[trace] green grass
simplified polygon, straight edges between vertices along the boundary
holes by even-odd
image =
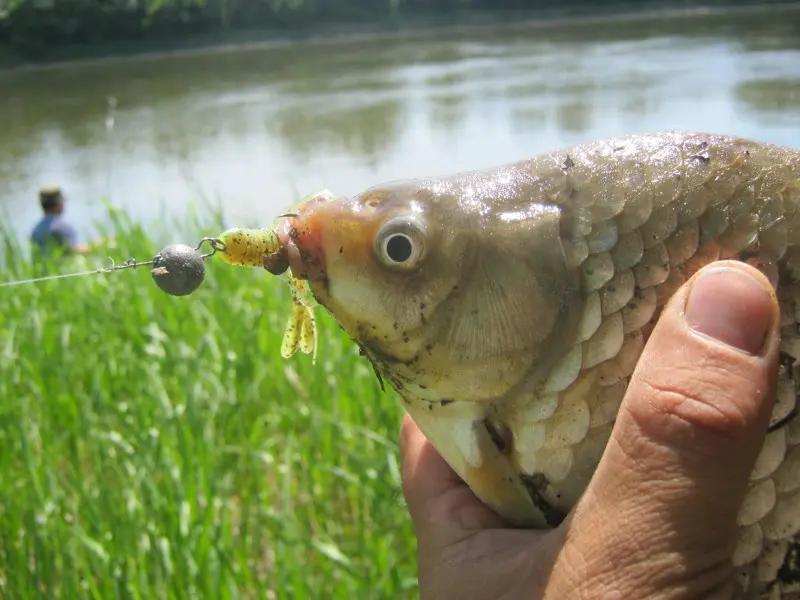
[[[417,598],[414,539],[400,490],[397,434],[401,411],[393,392],[381,392],[370,369],[335,323],[319,308],[320,350],[316,367],[305,354],[284,361],[278,351],[289,306],[289,288],[263,270],[235,268],[214,260],[208,262],[205,284],[191,296],[175,299],[156,288],[147,269],[0,289],[0,589],[6,598],[365,598]],[[113,215],[117,245],[81,263],[73,258],[49,269],[63,271],[107,264],[104,256],[150,258],[161,246],[118,213]],[[0,282],[40,274],[45,270],[22,256],[7,234],[0,255]],[[221,224],[212,222],[202,233],[218,233]]]

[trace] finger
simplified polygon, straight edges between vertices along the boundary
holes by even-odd
[[[406,415],[401,426],[400,443],[402,463],[402,476],[403,492],[421,545],[431,543],[439,547],[443,547],[459,541],[472,532],[488,527],[499,527],[503,522],[480,501],[463,481],[444,460],[410,417]]]
[[[616,543],[619,557],[631,569],[616,572],[630,574],[668,554],[692,555],[694,563],[684,568],[708,570],[710,579],[718,575],[715,567],[728,564],[736,541],[736,516],[745,495],[749,478],[763,443],[770,414],[778,352],[778,302],[768,281],[755,268],[727,261],[702,270],[676,294],[664,310],[646,346],[626,393],[608,446],[594,478],[573,517],[571,529],[577,530],[591,520],[595,532],[601,522],[603,544]],[[667,569],[661,576],[676,576]]]
[[[417,509],[425,510],[427,506],[455,487],[462,487],[464,483],[437,452],[410,416],[406,414],[401,425],[400,444],[403,471],[402,476],[404,494],[412,512],[417,512]]]

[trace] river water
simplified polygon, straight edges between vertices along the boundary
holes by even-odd
[[[205,53],[104,61],[0,73],[0,213],[22,237],[38,217],[37,190],[42,183],[61,183],[68,197],[68,214],[87,238],[106,214],[102,199],[129,210],[135,219],[150,223],[166,211],[177,216],[210,204],[221,206],[229,224],[264,224],[303,195],[324,188],[349,195],[382,181],[494,166],[573,143],[610,135],[665,129],[686,129],[727,133],[800,147],[800,8],[771,9],[578,23],[518,23],[345,41],[263,46]]]

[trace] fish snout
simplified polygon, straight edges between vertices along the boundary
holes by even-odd
[[[321,241],[321,232],[313,226],[316,221],[313,211],[313,203],[301,207],[295,216],[290,216],[285,219],[278,229],[279,238],[286,248],[289,267],[295,279],[312,280],[322,280],[326,278],[325,259]]]

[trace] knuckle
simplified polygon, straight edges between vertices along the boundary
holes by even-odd
[[[695,368],[677,370],[661,370],[656,374],[652,373],[638,382],[637,393],[644,398],[635,403],[651,421],[664,431],[683,429],[707,431],[726,437],[738,438],[760,419],[761,411],[761,397],[763,393],[747,374],[711,364],[700,364]]]

